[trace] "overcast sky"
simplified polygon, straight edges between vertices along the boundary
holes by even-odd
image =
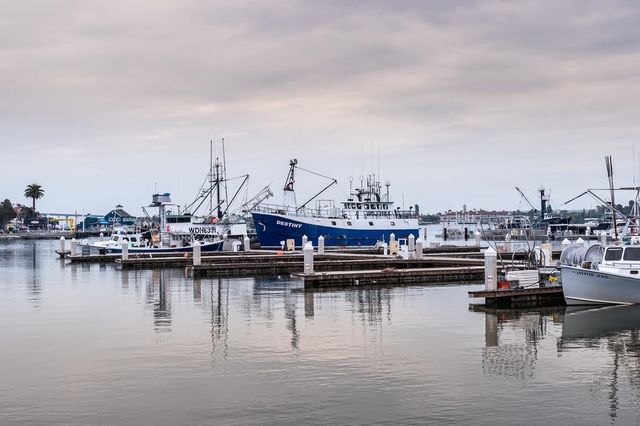
[[[607,185],[604,156],[612,153],[618,184],[633,184],[634,167],[633,146],[640,152],[640,4],[635,1],[308,1],[107,1],[101,2],[0,0],[0,131],[2,179],[0,197],[28,204],[22,194],[27,183],[38,182],[47,193],[38,203],[40,211],[104,213],[118,203],[137,214],[155,190],[171,192],[175,202],[190,202],[207,172],[209,140],[225,137],[229,175],[251,174],[250,194],[271,181],[278,202],[290,158],[297,157],[301,166],[337,178],[347,191],[350,177],[377,170],[378,149],[383,180],[390,180],[393,198],[431,212],[462,208],[526,208],[513,186],[520,186],[533,200],[540,185],[550,188],[555,207],[587,188]],[[301,172],[297,181],[300,198],[321,188],[326,181]],[[570,206],[578,209],[594,204],[585,199]],[[329,196],[343,198],[338,188]]]

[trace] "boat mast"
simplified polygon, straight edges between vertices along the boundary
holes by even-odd
[[[290,167],[288,173],[285,183],[283,187],[283,199],[285,205],[289,204],[288,203],[289,193],[293,198],[293,207],[297,209],[297,202],[296,202],[294,186],[295,180],[295,171],[298,162],[297,159],[291,159],[289,165]]]
[[[228,186],[227,185],[227,175],[226,158],[225,147],[224,138],[222,138],[222,142],[223,164],[222,163],[223,170],[223,176],[225,195],[225,200],[224,200],[226,204],[225,212],[227,212],[229,208]],[[225,214],[223,214],[219,216],[221,217]]]
[[[609,182],[609,186],[611,197],[611,203],[612,223],[614,232],[614,236],[616,240],[618,239],[617,226],[617,217],[615,205],[615,196],[614,198],[615,192],[614,187],[613,172],[612,161],[611,156],[605,156],[605,160],[607,171],[608,178]]]
[[[213,142],[214,141],[210,140],[210,160],[209,181],[209,216],[213,210],[213,196],[212,192],[213,184]]]
[[[220,183],[220,163],[218,158],[216,158],[215,168],[216,172],[215,178],[216,192],[216,197],[217,205],[216,203],[217,218],[220,219],[222,218],[221,202]]]

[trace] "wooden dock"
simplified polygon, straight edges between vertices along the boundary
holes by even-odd
[[[525,288],[472,291],[468,292],[470,298],[485,298],[485,306],[504,308],[508,307],[561,306],[565,304],[562,287],[560,286],[551,286],[547,287],[539,287]]]
[[[368,270],[346,271],[316,272],[311,274],[295,273],[290,275],[303,281],[305,289],[371,285],[403,285],[457,283],[466,283],[483,281],[484,275],[484,266],[467,266],[465,267],[446,267],[399,269]]]

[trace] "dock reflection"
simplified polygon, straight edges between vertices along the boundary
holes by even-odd
[[[521,379],[526,379],[534,376],[537,362],[539,345],[548,333],[549,323],[560,323],[565,307],[545,308],[530,310],[504,309],[491,309],[482,307],[478,309],[485,313],[485,346],[482,352],[482,365],[483,373],[488,375],[503,376]]]

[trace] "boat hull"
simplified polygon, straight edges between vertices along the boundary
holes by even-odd
[[[568,266],[563,266],[561,270],[563,292],[567,305],[590,305],[613,304],[633,304],[640,303],[640,279],[608,273],[576,267]]]
[[[193,246],[188,246],[186,247],[165,247],[161,248],[143,247],[130,247],[128,250],[129,254],[138,254],[161,253],[193,253]],[[211,243],[203,243],[201,246],[201,252],[208,252],[221,251],[223,246],[223,241],[218,241]],[[115,247],[108,247],[100,249],[110,254],[117,254],[122,253],[122,249]]]
[[[402,238],[407,238],[411,235],[418,239],[419,231],[416,220],[398,219],[393,222],[398,226],[390,227],[384,227],[377,224],[373,220],[374,225],[370,227],[368,220],[357,221],[349,219],[354,225],[350,227],[341,226],[347,219],[317,218],[309,217],[298,217],[268,213],[252,213],[259,242],[262,247],[280,248],[282,240],[293,239],[296,246],[300,246],[302,238],[305,234],[315,246],[319,237],[323,236],[325,246],[373,246],[380,240],[389,241],[389,236],[393,233],[397,239]],[[337,225],[330,225],[334,221]],[[370,229],[363,228],[369,225]]]

